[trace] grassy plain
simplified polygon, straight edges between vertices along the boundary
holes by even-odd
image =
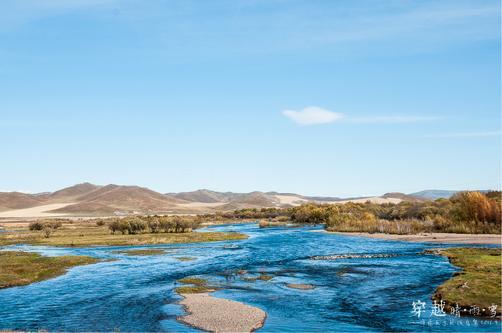
[[[480,311],[480,316],[490,317],[489,307],[496,305],[497,316],[500,316],[501,310],[501,276],[502,272],[501,249],[475,248],[452,248],[450,249],[437,250],[438,253],[447,257],[453,265],[460,267],[463,270],[457,273],[453,277],[437,288],[433,298],[438,301],[443,300],[446,304],[445,308],[449,310],[458,304],[464,314],[471,310],[473,306],[479,307]]]
[[[70,256],[48,257],[42,256],[36,253],[32,253],[15,251],[0,251],[0,288],[6,288],[16,286],[20,286],[52,278],[64,274],[69,268],[80,265],[92,264],[100,261],[94,258],[83,256]]]
[[[22,226],[16,225],[16,232],[5,232],[0,234],[0,246],[19,244],[25,244],[55,246],[68,247],[108,246],[160,244],[185,243],[190,243],[247,239],[245,235],[233,232],[196,232],[174,233],[153,233],[131,234],[112,234],[106,225],[98,226],[96,224],[85,221],[75,221],[71,223],[63,223],[62,227],[56,230],[47,239],[41,231],[30,231],[27,226]]]

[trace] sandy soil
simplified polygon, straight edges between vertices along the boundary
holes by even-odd
[[[176,207],[191,208],[212,208],[224,205],[224,203],[220,202],[213,203],[195,202],[189,202],[191,203],[187,203],[177,204]]]
[[[308,200],[296,196],[286,195],[274,195],[275,198],[283,205],[293,205],[293,206],[308,202]]]
[[[14,217],[21,218],[44,217],[52,217],[65,216],[69,214],[61,213],[51,213],[47,211],[49,211],[65,207],[75,203],[57,203],[55,204],[50,204],[38,206],[22,209],[12,210],[0,212],[0,218],[10,218]]]
[[[186,309],[189,314],[178,318],[181,321],[192,326],[206,331],[215,332],[250,332],[262,327],[266,318],[266,313],[261,309],[237,302],[214,297],[206,293],[200,294],[183,294],[184,299],[179,303],[187,308]]]
[[[498,234],[466,234],[444,233],[430,233],[411,235],[401,235],[377,233],[374,234],[357,232],[328,232],[343,235],[358,236],[388,240],[419,242],[448,243],[471,244],[502,244],[502,236]]]

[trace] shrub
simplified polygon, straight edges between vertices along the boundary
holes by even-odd
[[[40,231],[44,228],[44,224],[43,223],[39,221],[34,221],[36,222],[31,222],[29,225],[29,230],[34,231]]]
[[[49,238],[52,233],[53,233],[54,229],[51,227],[47,225],[48,226],[44,226],[43,231],[44,236],[45,238]]]
[[[44,225],[50,227],[50,228],[55,230],[56,229],[60,229],[58,228],[62,227],[62,222],[60,221],[55,220],[51,220],[44,223]]]
[[[159,219],[156,217],[154,217],[147,221],[148,227],[152,233],[156,233],[160,232],[161,228],[161,225]]]
[[[116,231],[120,231],[120,221],[117,219],[112,219],[110,223],[109,222],[108,227],[112,234],[115,234]]]
[[[133,217],[128,219],[128,233],[131,234],[136,234],[144,232],[147,228],[147,223],[138,217]]]
[[[326,223],[328,220],[335,207],[332,205],[324,205],[306,204],[294,208],[292,212],[291,218],[295,223],[308,224],[319,224]]]
[[[49,238],[52,233],[57,229],[61,227],[62,227],[62,222],[57,220],[48,220],[46,221],[36,221],[29,224],[29,230],[34,231],[42,231],[44,235],[44,237]]]
[[[133,217],[127,217],[120,219],[113,219],[108,224],[109,229],[113,235],[117,230],[123,234],[138,234],[147,232],[156,233],[164,232],[165,233],[181,233],[190,232],[199,226],[200,222],[200,218],[196,217],[180,217],[176,216],[172,217],[168,216],[142,216],[144,217],[135,216]]]
[[[501,224],[501,211],[500,204],[496,199],[492,199],[479,192],[462,192],[455,195],[451,200],[455,206],[451,212],[452,218],[461,221],[465,221],[484,222]]]

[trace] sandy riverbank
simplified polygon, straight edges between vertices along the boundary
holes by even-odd
[[[373,233],[373,234],[361,232],[326,232],[335,234],[353,236],[357,236],[389,240],[403,241],[420,242],[446,243],[465,244],[496,244],[500,245],[502,242],[502,237],[498,234],[467,234],[445,233],[427,233],[411,235],[386,234],[382,233]]]
[[[178,303],[186,307],[188,315],[179,317],[178,320],[192,326],[206,331],[215,332],[251,332],[263,326],[267,314],[261,309],[237,302],[229,300],[214,297],[206,293],[200,293],[198,294],[181,294],[185,298]]]

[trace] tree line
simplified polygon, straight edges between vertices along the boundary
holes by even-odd
[[[120,218],[113,218],[106,222],[107,226],[113,235],[117,232],[123,234],[157,233],[185,233],[190,232],[199,227],[201,221],[196,217],[166,216],[136,216]]]
[[[326,204],[322,205],[316,204],[308,204],[293,208],[290,212],[291,222],[305,224],[325,224],[327,230],[336,231],[352,231],[402,233],[435,232],[480,233],[501,233],[501,192],[495,191],[486,193],[474,192],[461,192],[448,199],[438,199],[434,201],[406,201],[396,204],[375,204],[370,202],[362,203]]]

